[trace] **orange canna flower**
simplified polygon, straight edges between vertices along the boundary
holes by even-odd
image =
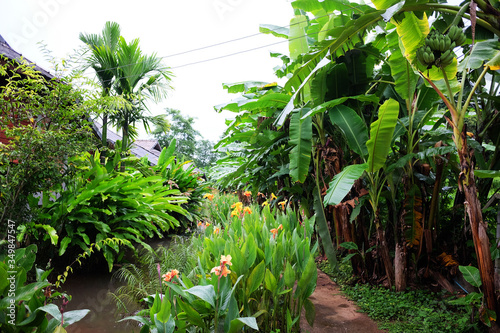
[[[286,200],[279,202],[278,205],[281,205],[281,208],[284,209],[287,203],[287,200]]]
[[[277,229],[278,230],[283,230],[283,228],[282,224],[280,224]]]
[[[205,225],[206,227],[210,226],[210,223],[207,222]]]
[[[277,198],[274,193],[271,193],[271,200],[273,200],[277,199]]]
[[[206,198],[210,200],[211,201],[213,200],[214,196],[213,194],[209,193],[206,194],[202,197],[205,198]]]
[[[252,214],[252,212],[250,208],[251,207],[245,207],[244,209],[244,213],[251,214]]]
[[[162,277],[164,280],[164,282],[171,282],[171,281],[174,277],[178,277],[179,275],[179,271],[175,269],[174,269],[162,275]]]
[[[225,277],[232,272],[225,266],[224,265],[221,272],[220,270],[220,275],[224,276]]]
[[[274,228],[269,231],[272,233],[273,237],[273,239],[275,239],[278,232],[278,229]]]
[[[197,225],[200,226],[204,225],[203,224],[200,220]]]
[[[214,267],[211,269],[211,273],[216,273],[214,274],[218,276],[220,275],[221,267],[219,266],[215,266],[217,267]]]
[[[219,234],[220,230],[220,228],[218,227],[216,227],[213,232],[215,234]]]
[[[239,215],[239,211],[236,209],[234,209],[231,214],[231,217],[238,216]]]
[[[262,203],[262,207],[268,206],[269,205],[268,201],[266,201]]]
[[[228,256],[221,255],[221,262],[220,260],[221,265],[225,265],[226,264],[230,266],[232,265],[231,261],[232,259],[231,255],[226,255]]]
[[[231,208],[236,208],[234,209],[239,211],[242,210],[243,204],[241,202],[238,202],[234,203],[232,206],[231,204]]]
[[[243,193],[246,197],[250,197],[252,195],[251,191],[246,191]]]
[[[260,196],[265,198],[265,195],[263,193],[259,192],[258,192],[257,196]]]

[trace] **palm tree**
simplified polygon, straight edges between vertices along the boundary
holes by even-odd
[[[167,92],[170,88],[169,84],[172,74],[161,62],[161,58],[157,58],[156,54],[148,55],[144,55],[139,46],[139,39],[134,39],[128,44],[123,37],[120,37],[116,54],[118,64],[114,88],[116,93],[122,96],[129,102],[129,106],[121,108],[110,117],[118,128],[122,128],[122,147],[125,150],[129,144],[129,138],[136,136],[135,125],[136,121],[142,121],[148,131],[150,122],[164,127],[165,118],[161,116],[152,117],[144,114],[144,110],[147,110],[146,101],[151,100],[157,102],[166,97]]]
[[[145,102],[150,99],[156,102],[165,97],[168,89],[172,74],[161,62],[161,59],[154,54],[148,56],[143,54],[139,46],[139,39],[135,39],[128,44],[121,35],[119,24],[115,22],[106,22],[102,35],[92,34],[80,34],[80,39],[89,47],[91,54],[86,60],[86,68],[93,67],[102,89],[102,97],[110,97],[113,93],[125,99],[128,103],[124,105],[116,106],[113,112],[104,112],[103,117],[102,143],[105,148],[107,144],[107,133],[108,117],[122,132],[122,150],[126,150],[129,144],[129,138],[136,136],[135,122],[142,121],[148,130],[150,122],[161,125],[165,117],[152,117],[144,114],[144,110],[147,109]]]
[[[80,33],[79,39],[88,46],[90,52],[91,52],[89,57],[85,59],[84,69],[91,67],[95,70],[97,77],[102,88],[101,97],[109,97],[114,83],[115,75],[118,65],[116,56],[116,52],[120,36],[120,28],[117,22],[106,22],[105,26],[102,31],[102,35],[94,34],[88,34]],[[102,135],[102,146],[107,147],[107,135],[108,113],[106,110],[103,114]]]

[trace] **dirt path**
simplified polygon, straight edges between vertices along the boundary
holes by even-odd
[[[358,332],[363,333],[379,333],[384,331],[378,329],[376,323],[369,318],[366,314],[357,312],[358,308],[353,302],[345,298],[336,284],[322,271],[318,270],[318,277],[316,290],[311,297],[311,301],[314,303],[316,311],[316,317],[313,328],[309,326],[303,314],[301,320],[301,328],[302,332],[319,333],[330,333],[345,332],[354,333]]]

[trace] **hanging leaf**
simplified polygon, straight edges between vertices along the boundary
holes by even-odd
[[[365,164],[351,165],[345,167],[343,171],[335,176],[330,184],[326,195],[323,202],[327,205],[336,205],[340,203],[345,197],[351,189],[355,181],[360,178],[366,169],[367,165],[365,162]]]
[[[391,141],[398,118],[399,110],[399,103],[393,99],[389,99],[379,108],[378,119],[371,124],[370,135],[370,140],[366,143],[369,152],[367,171],[373,173],[379,170],[385,163],[386,159],[391,147]]]
[[[410,247],[419,246],[422,239],[423,231],[423,210],[422,199],[421,195],[420,190],[417,185],[413,184],[413,185],[407,194],[404,203],[404,207],[403,218],[405,230],[405,237],[406,241]]]
[[[259,27],[259,32],[262,33],[267,34],[271,34],[276,37],[288,39],[290,33],[289,28],[274,25],[268,24],[261,24]]]
[[[479,270],[475,267],[471,266],[459,266],[459,270],[462,272],[464,279],[468,282],[473,286],[479,288],[482,284]]]
[[[328,260],[330,267],[335,270],[337,267],[336,251],[333,245],[331,237],[330,232],[324,211],[323,203],[322,202],[320,189],[316,186],[313,192],[314,200],[314,209],[316,213],[317,230],[319,235],[321,239],[321,243]]]
[[[368,154],[366,143],[368,140],[368,132],[365,124],[359,115],[352,109],[344,105],[337,105],[330,110],[328,114],[329,114],[331,122],[340,128],[346,137],[349,147],[355,152],[363,158],[365,158]]]
[[[293,181],[304,182],[309,171],[312,148],[312,118],[307,118],[301,121],[301,117],[310,109],[302,109],[292,115],[290,123],[290,144],[294,146],[290,153],[290,175]]]
[[[290,20],[289,42],[289,46],[290,58],[295,61],[300,55],[308,52],[309,48],[307,40],[307,36],[304,29],[308,26],[308,18],[304,15],[297,15]]]

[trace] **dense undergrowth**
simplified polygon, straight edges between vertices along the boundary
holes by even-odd
[[[441,292],[433,292],[421,289],[413,290],[408,289],[403,292],[397,292],[393,289],[383,287],[357,283],[352,273],[352,268],[349,262],[341,261],[338,272],[332,271],[326,261],[318,264],[319,268],[329,275],[333,281],[339,285],[348,298],[356,302],[362,312],[366,313],[370,318],[376,321],[380,329],[384,329],[391,333],[420,332],[485,332],[486,328],[477,319],[473,319],[475,313],[470,306],[456,306],[449,303],[457,297],[445,291]]]

